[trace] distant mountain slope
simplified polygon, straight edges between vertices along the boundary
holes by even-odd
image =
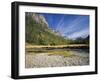
[[[48,24],[45,19],[41,14],[37,14],[28,12],[26,12],[26,18],[25,16],[26,20],[25,18],[26,26],[26,33],[25,31],[26,37],[26,43],[29,43],[37,45],[58,45],[65,44],[69,44],[70,41],[66,39],[64,39],[64,38],[60,36],[55,34],[48,26]]]
[[[90,36],[88,35],[87,37],[83,38],[80,37],[73,41],[72,44],[85,44],[89,45]]]

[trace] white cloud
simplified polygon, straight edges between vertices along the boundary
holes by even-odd
[[[73,22],[68,23],[64,21],[64,16],[59,22],[56,29],[57,30],[63,35],[66,33],[71,32],[77,30],[77,28],[75,28],[76,26],[80,24],[80,22],[81,22],[85,19],[83,17],[79,17],[73,20],[71,21]],[[62,27],[65,25],[68,24],[68,26],[66,27]]]
[[[79,37],[85,38],[86,37],[89,35],[89,28],[88,27],[83,30],[76,32],[75,32],[72,34],[68,36],[68,38],[75,39]]]
[[[64,24],[64,16],[63,16],[60,21],[59,21],[57,25],[56,30],[58,30],[62,29],[62,27]]]

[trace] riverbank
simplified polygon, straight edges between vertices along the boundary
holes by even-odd
[[[79,53],[74,51],[74,54],[71,56],[64,57],[63,55],[58,55],[60,54],[54,55],[50,55],[47,53],[30,54],[32,53],[29,54],[26,54],[25,59],[25,67],[28,68],[33,68],[48,67],[56,67],[71,66],[76,66],[89,65],[89,54]]]
[[[30,48],[89,48],[89,45],[85,44],[76,44],[64,45],[32,45],[26,44],[25,48],[27,49]]]

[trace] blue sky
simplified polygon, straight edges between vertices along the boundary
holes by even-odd
[[[49,27],[54,30],[56,31],[60,31],[58,32],[63,36],[67,38],[74,39],[78,38],[79,37],[85,38],[86,37],[89,35],[89,16],[87,15],[78,15],[64,14],[52,14],[42,13],[42,14],[45,18],[48,23]]]

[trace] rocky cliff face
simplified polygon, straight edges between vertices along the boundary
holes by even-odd
[[[33,19],[38,23],[44,26],[45,24],[48,28],[48,24],[46,20],[43,15],[34,13],[26,12],[26,16],[29,17],[29,16],[33,18],[31,19]]]

